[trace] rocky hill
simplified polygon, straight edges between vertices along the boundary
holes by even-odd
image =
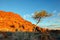
[[[0,11],[0,31],[6,32],[10,31],[11,32],[20,31],[24,32],[28,31],[29,32],[34,32],[38,30],[38,31],[42,30],[40,28],[28,21],[23,19],[21,16],[15,13],[11,12]]]

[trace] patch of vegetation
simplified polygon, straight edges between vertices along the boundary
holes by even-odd
[[[0,40],[60,40],[60,33],[58,34],[55,33],[51,31],[49,33],[45,33],[33,32],[12,32],[14,33],[10,32],[7,32],[3,33],[5,32],[0,32]]]

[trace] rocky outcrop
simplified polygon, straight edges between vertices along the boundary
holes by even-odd
[[[0,11],[0,31],[5,31],[3,32],[8,31],[12,32],[19,31],[24,31],[22,32],[28,31],[29,32],[36,31],[35,28],[37,26],[28,21],[23,19],[21,16],[15,13],[11,12]],[[39,28],[39,27],[38,26],[38,28]]]

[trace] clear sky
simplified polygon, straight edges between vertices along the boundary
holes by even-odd
[[[24,19],[29,21],[35,24],[36,24],[36,21],[33,19],[31,17],[35,11],[38,11],[45,10],[50,13],[53,13],[54,15],[54,16],[46,18],[41,19],[43,20],[37,25],[41,27],[55,28],[60,28],[60,0],[0,0],[0,10],[9,11],[16,13],[17,13],[23,17]]]

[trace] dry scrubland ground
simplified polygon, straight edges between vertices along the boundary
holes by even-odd
[[[56,33],[55,31],[55,34],[52,30],[50,33],[46,33],[34,32],[0,32],[0,40],[60,40],[60,33]]]

